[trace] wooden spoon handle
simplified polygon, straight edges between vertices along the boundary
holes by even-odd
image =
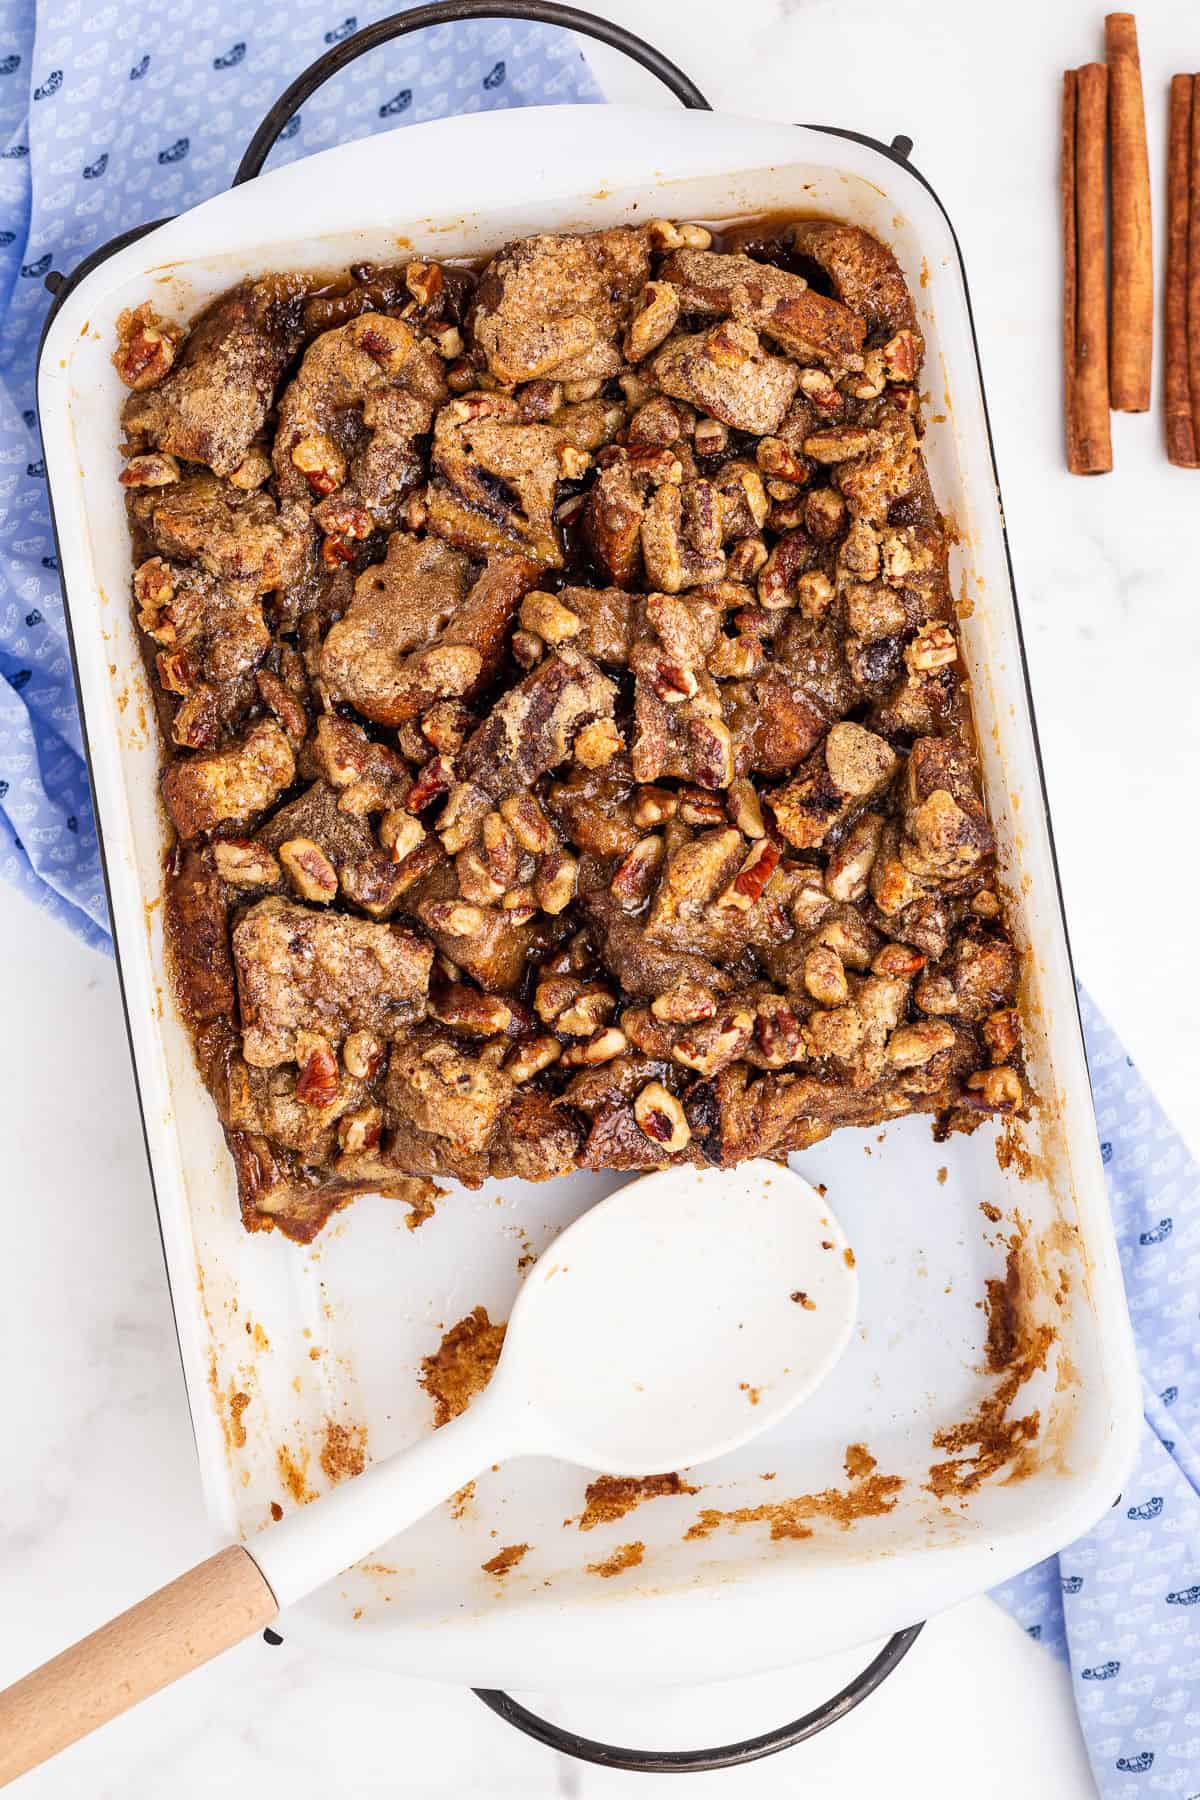
[[[277,1613],[275,1597],[251,1556],[238,1545],[226,1548],[145,1599],[0,1693],[0,1786],[9,1783],[117,1715],[266,1626]]]

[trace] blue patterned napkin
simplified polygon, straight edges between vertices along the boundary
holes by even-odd
[[[131,8],[73,0],[0,0],[0,675],[0,873],[96,947],[109,947],[107,919],[66,641],[37,429],[34,360],[48,298],[41,279],[51,265],[65,272],[122,229],[186,208],[227,186],[238,157],[270,102],[316,54],[392,8],[384,1],[343,17],[335,0],[297,0],[266,13],[215,0],[198,16],[157,3]],[[1103,1152],[1143,1372],[1146,1420],[1138,1465],[1118,1503],[1084,1539],[994,1593],[1041,1643],[1070,1661],[1081,1722],[1103,1800],[1165,1795],[1200,1800],[1200,1173],[1106,1025],[1083,996],[1084,1022]],[[291,119],[272,161],[281,162],[377,130],[463,111],[600,98],[573,40],[553,30],[497,21],[442,27],[363,59]]]
[[[217,0],[199,10],[150,0],[127,7],[88,0],[0,0],[0,676],[0,874],[94,946],[108,948],[108,923],[70,667],[36,416],[35,356],[49,297],[42,279],[51,267],[68,273],[91,251],[128,227],[181,211],[228,186],[238,160],[265,111],[293,78],[328,47],[400,7],[374,0],[347,15],[348,0],[295,0],[271,9]],[[575,42],[567,33],[500,19],[438,27],[374,52],[338,76],[289,121],[270,166],[379,130],[464,112],[601,98]]]
[[[994,1595],[1036,1639],[1070,1662],[1078,1711],[1094,1774],[1104,1800],[1173,1796],[1178,1800],[1200,1799],[1200,1171],[1114,1035],[1085,995],[1080,995],[1101,1147],[1142,1374],[1145,1419],[1138,1460],[1122,1494],[1095,1528],[1070,1547],[996,1590]]]

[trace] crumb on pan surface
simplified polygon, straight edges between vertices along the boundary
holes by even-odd
[[[243,281],[182,329],[142,306],[121,316],[113,361],[130,391],[121,415],[135,610],[164,745],[162,795],[170,826],[164,925],[177,993],[235,1165],[244,1222],[306,1241],[358,1193],[391,1195],[428,1218],[439,1177],[549,1179],[581,1168],[631,1171],[800,1151],[838,1129],[925,1111],[939,1138],[1027,1107],[1016,999],[1021,964],[1005,925],[948,568],[949,534],[924,467],[919,391],[924,347],[911,295],[888,247],[838,220],[772,220],[718,232],[671,221],[517,240],[475,272],[420,258],[319,283],[285,272]]]
[[[474,1396],[486,1386],[499,1358],[506,1329],[505,1322],[492,1323],[485,1307],[478,1306],[444,1333],[438,1349],[422,1360],[419,1382],[434,1404],[434,1425],[439,1428],[463,1412]]]

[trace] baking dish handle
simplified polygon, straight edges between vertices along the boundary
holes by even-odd
[[[611,1768],[640,1773],[695,1773],[731,1768],[776,1754],[811,1738],[850,1713],[883,1683],[901,1662],[923,1628],[923,1622],[895,1632],[871,1662],[833,1697],[796,1719],[763,1734],[723,1746],[693,1751],[638,1750],[610,1745],[577,1734],[529,1710],[503,1690],[473,1689],[478,1698],[503,1720],[545,1746],[577,1759]]]
[[[257,176],[291,117],[328,80],[368,51],[428,27],[482,19],[516,20],[573,30],[623,52],[662,81],[687,109],[711,110],[710,103],[687,75],[655,47],[618,24],[552,0],[511,0],[506,4],[483,0],[435,0],[370,24],[334,46],[291,83],[263,119],[240,162],[232,186],[239,185]]]

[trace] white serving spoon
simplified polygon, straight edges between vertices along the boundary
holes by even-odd
[[[858,1284],[843,1234],[825,1200],[798,1174],[760,1160],[727,1172],[672,1168],[630,1182],[561,1233],[528,1275],[512,1310],[502,1355],[488,1386],[459,1418],[255,1537],[252,1546],[227,1547],[0,1694],[0,1786],[118,1714],[271,1622],[278,1613],[377,1548],[495,1462],[522,1455],[549,1455],[610,1475],[643,1476],[708,1461],[758,1436],[814,1391],[838,1360],[854,1326]]]

